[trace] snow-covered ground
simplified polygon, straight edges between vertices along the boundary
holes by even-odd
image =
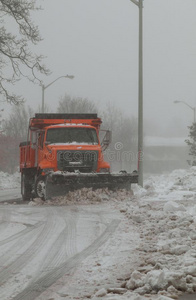
[[[79,299],[126,299],[136,300],[151,299],[164,300],[175,299],[184,292],[191,293],[196,292],[196,192],[196,167],[185,170],[175,170],[171,174],[156,176],[150,176],[144,183],[144,188],[133,185],[134,194],[122,191],[115,193],[104,190],[92,191],[84,190],[69,194],[65,197],[56,198],[54,203],[49,201],[45,203],[37,199],[32,205],[65,205],[73,203],[81,205],[102,202],[106,203],[113,209],[121,212],[121,223],[118,229],[106,246],[99,249],[94,257],[88,257],[79,269],[73,276],[71,281],[62,288],[60,294]],[[118,244],[118,250],[113,246]],[[113,286],[111,282],[111,276],[113,280]],[[58,299],[53,293],[54,299]],[[69,291],[73,292],[72,297]],[[74,287],[77,282],[77,288]]]
[[[196,167],[191,167],[190,169],[184,170],[183,169],[175,170],[172,173],[154,176],[149,176],[144,182],[144,189],[141,188],[137,185],[133,185],[133,189],[136,196],[137,194],[138,199],[143,199],[152,201],[152,200],[156,201],[161,200],[169,201],[170,200],[188,200],[186,199],[192,200],[196,200]]]
[[[5,173],[0,171],[0,190],[16,188],[20,187],[20,176],[21,176],[19,172],[13,173],[15,174],[11,174]]]
[[[133,193],[123,191],[113,192],[106,190],[93,191],[86,189],[70,193],[67,196],[44,202],[38,199],[31,201],[25,210],[31,211],[37,210],[41,216],[41,211],[53,212],[52,206],[64,215],[67,210],[66,221],[68,216],[73,216],[73,221],[78,213],[83,222],[79,223],[76,219],[77,228],[81,231],[79,235],[85,233],[88,237],[89,225],[84,227],[84,220],[91,218],[90,225],[95,226],[97,238],[102,231],[103,236],[108,238],[100,246],[96,246],[97,241],[91,236],[93,244],[84,249],[80,249],[80,242],[77,250],[81,255],[91,247],[91,254],[83,257],[84,259],[49,288],[39,295],[35,300],[44,300],[49,299],[58,300],[62,299],[125,300],[167,300],[176,299],[181,293],[196,293],[196,166],[186,170],[175,170],[171,174],[151,176],[144,182],[144,188],[133,185]],[[72,236],[71,223],[67,222],[70,230]],[[59,219],[57,213],[55,221]],[[75,236],[79,236],[77,230]],[[98,217],[94,217],[95,212]],[[72,258],[77,259],[77,255]],[[60,244],[63,248],[64,243]]]

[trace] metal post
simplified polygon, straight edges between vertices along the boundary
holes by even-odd
[[[44,113],[44,93],[45,87],[42,83],[41,88],[42,86],[42,107],[41,112]]]
[[[131,0],[132,2],[138,6],[139,10],[139,76],[138,81],[139,79],[138,86],[138,178],[139,176],[138,182],[140,186],[143,186],[143,159],[144,155],[143,150],[143,0]]]
[[[64,76],[61,76],[57,78],[53,81],[47,85],[44,85],[41,81],[42,93],[42,113],[44,113],[44,93],[45,89],[46,89],[58,80],[62,78],[74,79],[74,76],[72,75],[68,75]]]
[[[139,95],[138,114],[138,151],[139,155],[138,162],[138,168],[139,182],[138,180],[139,185],[143,187],[143,0],[139,0]]]
[[[196,116],[195,115],[196,109],[194,106],[193,110],[194,114],[194,122],[193,126],[195,126]],[[194,154],[193,159],[193,165],[195,166],[196,161],[196,157]],[[195,136],[194,138],[194,150],[195,148]]]

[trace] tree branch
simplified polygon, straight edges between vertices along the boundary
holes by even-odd
[[[48,75],[51,72],[40,62],[43,60],[43,56],[34,54],[29,50],[30,44],[36,44],[42,40],[39,33],[38,27],[33,24],[31,20],[31,12],[41,9],[35,6],[36,0],[0,0],[0,24],[4,25],[7,18],[11,18],[16,23],[16,27],[18,30],[18,34],[14,35],[6,30],[5,26],[0,26],[0,70],[1,74],[0,81],[0,94],[4,96],[7,101],[12,103],[16,103],[21,101],[22,97],[10,93],[8,88],[7,90],[2,82],[5,82],[12,84],[24,77],[33,82],[40,82],[37,73]],[[6,77],[4,70],[6,67],[9,71],[12,70],[12,75],[10,78]],[[24,73],[28,72],[28,75]],[[25,72],[21,70],[26,70]]]

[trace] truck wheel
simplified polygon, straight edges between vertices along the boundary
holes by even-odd
[[[23,201],[25,201],[30,200],[32,195],[31,194],[31,185],[28,180],[27,176],[24,174],[22,174],[21,177],[21,192]]]
[[[36,181],[35,186],[35,192],[37,197],[43,199],[41,200],[46,200],[46,190],[45,177],[41,176],[39,176]]]

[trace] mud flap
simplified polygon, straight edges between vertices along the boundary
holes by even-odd
[[[54,172],[47,175],[46,184],[46,199],[49,199],[53,197],[66,195],[70,191],[72,191],[83,188],[94,188],[92,189],[107,188],[113,190],[121,189],[125,189],[129,190],[132,183],[138,183],[138,176],[137,172],[129,173],[66,173]]]

